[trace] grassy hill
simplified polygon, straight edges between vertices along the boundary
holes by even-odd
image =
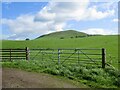
[[[117,70],[118,66],[118,35],[103,35],[88,37],[87,34],[83,33],[85,38],[76,38],[77,35],[81,35],[83,34],[75,31],[71,31],[71,30],[69,31],[59,32],[48,34],[33,40],[23,40],[19,41],[9,40],[3,40],[2,43],[2,48],[22,48],[29,47],[30,49],[35,48],[105,48],[106,50],[106,62],[112,61],[111,65],[112,64]],[[85,68],[83,64],[83,66],[77,66],[73,67],[66,65],[68,66],[61,66],[57,65],[53,66],[49,66],[49,61],[47,65],[40,63],[43,61],[39,60],[40,61],[34,60],[30,60],[29,63],[25,61],[21,62],[20,63],[18,59],[18,63],[17,60],[14,64],[13,62],[9,63],[3,63],[3,66],[19,68],[24,70],[40,72],[49,73],[55,75],[60,75],[66,77],[71,78],[74,80],[80,80],[77,82],[81,82],[91,87],[95,87],[99,88],[103,87],[108,88],[113,87],[111,88],[117,87],[119,80],[118,82],[118,77],[115,71],[111,69],[109,70],[108,68],[104,69],[94,67],[86,68],[86,65]],[[79,34],[72,34],[72,32],[77,33]],[[65,37],[63,38],[61,40],[61,37]],[[48,68],[43,68],[46,67]],[[60,67],[60,71],[59,69]],[[64,75],[63,73],[64,71]],[[74,38],[71,38],[72,37]],[[81,72],[82,71],[84,72]]]
[[[95,36],[83,38],[71,38],[73,39],[69,38],[67,39],[51,38],[44,38],[32,40],[27,41],[23,40],[25,41],[19,41],[3,40],[2,43],[2,48],[22,48],[29,47],[30,49],[35,48],[106,48],[107,57],[107,61],[112,60],[112,62],[113,66],[118,67],[118,36],[116,35],[108,35],[104,36]]]
[[[70,38],[79,38],[88,36],[89,35],[85,33],[72,30],[68,30],[64,31],[54,32],[49,34],[43,35],[37,38],[37,39],[42,38],[57,38],[61,39]]]

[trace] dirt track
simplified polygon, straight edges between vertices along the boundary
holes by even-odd
[[[55,77],[51,75],[40,73],[28,72],[21,70],[15,69],[3,68],[2,71],[2,87],[5,88],[79,88],[81,87],[77,85],[73,85],[75,84],[71,81],[67,80],[63,80],[63,77],[62,79]]]

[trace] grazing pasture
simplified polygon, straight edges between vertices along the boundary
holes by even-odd
[[[106,50],[106,58],[107,62],[111,64],[115,67],[118,68],[118,36],[116,35],[109,35],[107,36],[95,36],[80,38],[71,38],[73,39],[69,38],[65,39],[53,38],[45,38],[47,37],[40,38],[33,40],[26,41],[24,40],[19,41],[5,40],[2,41],[2,48],[22,48],[29,47],[30,49],[39,48],[49,48],[47,49],[52,48],[74,48],[72,49],[77,48],[105,48]]]
[[[4,62],[2,63],[3,67],[15,68],[19,68],[27,71],[40,72],[48,73],[54,75],[66,77],[68,78],[84,84],[85,84],[90,87],[101,88],[115,88],[120,86],[120,82],[119,84],[120,78],[120,74],[118,71],[118,36],[116,35],[95,36],[87,36],[80,38],[73,37],[73,38],[56,38],[50,35],[49,37],[42,37],[32,40],[20,40],[16,41],[12,40],[3,40],[2,43],[2,47],[3,49],[18,48],[22,48],[29,47],[29,49],[42,48],[50,49],[51,48],[55,49],[62,48],[68,49],[69,48],[74,48],[72,49],[79,48],[97,48],[97,49],[101,48],[105,48],[106,50],[106,62],[113,66],[115,68],[109,67],[105,67],[107,68],[103,69],[98,66],[91,65],[87,64],[85,66],[84,62],[83,64],[69,65],[65,63],[66,64],[60,64],[50,63],[50,61],[46,59],[49,57],[45,56],[44,59],[45,61],[40,60],[40,58],[36,58],[33,60],[29,60],[29,62],[22,60],[16,60],[13,62]],[[78,57],[77,60],[75,61],[78,61]],[[34,53],[35,54],[38,52]],[[93,52],[96,53],[98,52]]]

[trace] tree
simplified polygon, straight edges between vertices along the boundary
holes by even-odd
[[[28,38],[26,38],[26,40],[31,40]]]
[[[64,37],[60,37],[60,39],[64,39]]]

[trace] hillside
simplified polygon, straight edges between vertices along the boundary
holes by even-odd
[[[79,38],[75,39],[77,38],[70,39],[72,38],[66,39],[62,39],[48,38],[38,39],[26,41],[25,40],[23,41],[17,41],[3,40],[2,43],[2,48],[25,48],[26,46],[30,48],[30,49],[35,48],[106,48],[107,52],[107,57],[106,57],[108,61],[112,59],[113,60],[113,64],[116,68],[118,64],[116,64],[118,60],[118,36],[116,35],[106,35],[104,36],[95,36],[83,38]]]
[[[19,41],[9,40],[3,40],[1,44],[2,46],[2,48],[22,48],[29,47],[29,49],[44,48],[83,48],[105,48],[106,50],[106,63],[110,63],[111,65],[115,67],[116,70],[114,72],[112,69],[108,70],[108,68],[104,69],[99,68],[95,67],[85,68],[89,66],[84,66],[84,64],[81,64],[81,65],[73,67],[66,64],[62,65],[55,65],[51,64],[51,66],[49,65],[50,63],[49,59],[47,59],[47,56],[44,56],[45,59],[44,60],[38,59],[32,60],[32,58],[29,62],[16,60],[16,61],[14,64],[13,62],[9,63],[3,63],[2,66],[7,67],[13,68],[17,68],[31,72],[40,72],[47,73],[59,76],[60,75],[73,80],[80,80],[77,82],[80,82],[87,85],[91,87],[100,88],[116,88],[118,84],[116,84],[120,81],[117,81],[118,76],[116,71],[117,71],[120,64],[118,64],[118,35],[109,35],[95,36],[83,38],[69,38],[65,39],[53,38],[49,38],[49,36],[50,35],[43,37],[42,39],[28,40]],[[38,55],[40,51],[38,52],[39,51],[32,52],[30,49],[30,55],[32,55],[36,57],[37,54]],[[62,59],[63,58],[59,59],[62,60]],[[67,60],[68,62],[70,61],[68,60]],[[47,36],[48,38],[46,38]],[[64,75],[63,73],[64,71]],[[80,57],[81,59],[81,56]]]
[[[81,32],[80,32],[73,30],[68,30],[64,31],[54,32],[49,34],[43,35],[35,39],[42,38],[57,38],[61,39],[68,38],[79,38],[88,36],[88,34]]]

